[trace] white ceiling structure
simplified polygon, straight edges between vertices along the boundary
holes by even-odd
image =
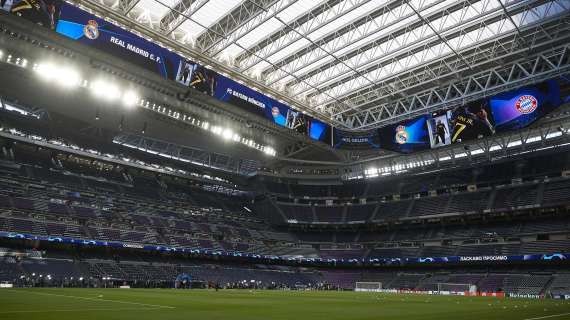
[[[178,52],[186,48],[197,61],[207,60],[212,68],[266,92],[338,127],[350,130],[364,130],[383,126],[410,117],[490,95],[497,92],[543,80],[569,71],[568,59],[570,38],[570,0],[83,0],[80,4],[95,12],[120,21],[129,20],[128,27],[152,39],[169,44]],[[563,63],[554,65],[556,58]]]

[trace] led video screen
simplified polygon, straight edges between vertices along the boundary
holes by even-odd
[[[390,150],[406,153],[427,149],[430,146],[428,140],[427,116],[423,116],[418,118],[390,126],[379,130],[380,144],[383,148]]]
[[[492,111],[495,122],[495,126],[498,131],[519,129],[528,126],[541,117],[550,112],[562,103],[559,81],[555,80],[549,80],[538,85],[523,88],[496,95],[488,100]]]

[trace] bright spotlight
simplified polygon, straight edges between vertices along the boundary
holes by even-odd
[[[224,130],[222,135],[224,139],[228,140],[232,138],[233,134],[233,133],[230,129],[226,129]]]
[[[122,100],[125,106],[130,107],[134,106],[139,100],[139,98],[137,94],[135,92],[131,91],[128,91],[123,94]]]
[[[211,130],[214,134],[221,135],[223,130],[222,129],[222,128],[218,126],[214,126],[210,128],[212,129]]]
[[[91,90],[94,95],[103,99],[110,101],[118,99],[121,95],[118,87],[104,80],[95,80],[91,85]]]
[[[40,77],[45,78],[43,79],[49,80],[54,79],[56,76],[56,68],[53,64],[49,63],[42,63],[37,66],[36,71]]]
[[[263,152],[266,154],[273,156],[275,156],[276,153],[274,149],[270,147],[267,146],[263,148]]]
[[[35,69],[39,76],[45,80],[52,81],[61,86],[70,88],[75,87],[79,85],[81,81],[81,77],[79,73],[71,68],[65,67],[60,67],[51,63],[42,63],[37,65]]]
[[[75,71],[71,69],[67,68],[60,69],[56,77],[56,81],[61,85],[65,87],[75,87],[79,85],[81,81],[81,78],[79,74]]]

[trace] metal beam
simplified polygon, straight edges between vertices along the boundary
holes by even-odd
[[[210,0],[181,0],[172,8],[161,18],[160,23],[160,28],[165,35],[169,35],[175,30],[185,21],[206,4]]]
[[[185,44],[166,36],[164,33],[147,24],[134,20],[131,16],[126,16],[120,12],[115,8],[109,7],[100,3],[96,0],[83,0],[78,6],[86,9],[101,17],[106,17],[111,19],[119,26],[150,38],[155,39],[157,43],[201,64],[211,66],[213,70],[229,76],[231,78],[241,80],[247,85],[262,91],[271,96],[283,101],[290,106],[299,111],[303,111],[307,114],[323,121],[327,121],[324,115],[316,113],[303,102],[269,86],[261,81],[254,79],[235,69],[218,61],[207,55],[203,54],[199,51],[189,47]]]
[[[391,103],[386,103],[346,117],[347,124],[355,129],[367,129],[400,121],[404,119],[483,98],[508,90],[549,79],[566,72],[570,69],[570,46],[566,44],[543,52],[534,56],[507,63],[502,66],[467,77],[463,80],[450,83],[447,86],[431,89],[399,99]]]
[[[285,48],[294,42],[307,37],[311,33],[326,25],[366,3],[371,0],[347,0],[343,2],[340,0],[327,1],[296,20],[288,24],[284,24],[283,28],[261,41],[247,52],[241,55],[236,58],[236,63],[241,71],[244,72],[248,70],[258,63],[263,61],[273,54]]]
[[[283,11],[296,3],[299,0],[279,0],[271,4],[267,9],[252,17],[241,25],[233,29],[231,33],[228,34],[226,38],[222,39],[213,43],[204,49],[204,52],[206,52],[213,56],[217,56],[227,48],[241,39],[253,30],[259,27],[276,16]]]
[[[570,148],[570,132],[566,129],[570,127],[570,115],[560,112],[549,119],[544,119],[536,125],[519,131],[509,132],[463,143],[416,153],[387,158],[376,158],[353,162],[350,166],[350,172],[342,176],[343,180],[363,179],[366,175],[365,171],[370,168],[379,169],[377,176],[387,175],[387,176],[425,171],[443,170],[455,167],[466,167],[515,157],[525,154],[563,147]]]
[[[201,52],[205,53],[214,45],[220,41],[227,39],[234,30],[251,20],[260,13],[266,11],[268,7],[275,3],[276,0],[245,0],[235,9],[213,25],[197,37],[196,46]]]
[[[191,147],[183,146],[145,136],[129,133],[121,133],[112,140],[116,144],[157,155],[177,161],[190,164],[231,173],[245,175],[253,173],[251,172],[243,172],[243,168],[239,165],[241,160],[227,155],[222,154]],[[256,168],[261,165],[258,161]]]
[[[407,96],[412,95],[423,90],[434,88],[434,84],[442,84],[473,75],[473,72],[469,72],[465,69],[462,75],[460,66],[453,55],[447,55],[451,58],[444,57],[447,61],[436,60],[387,78],[383,81],[384,85],[360,91],[346,97],[344,105],[348,105],[355,111],[377,106],[386,102],[394,101],[395,93]],[[478,70],[488,70],[501,65],[506,61],[512,61],[528,55],[531,49],[539,53],[540,47],[556,45],[565,39],[568,29],[564,23],[557,20],[547,25],[543,25],[527,30],[523,41],[517,41],[517,33],[511,33],[511,35],[500,37],[489,42],[481,42],[464,54],[471,61],[471,65],[476,65]],[[327,109],[338,113],[336,115],[345,113],[350,110],[343,110],[327,105]],[[521,43],[529,43],[524,47],[517,46]],[[450,71],[449,65],[455,66],[455,70]]]
[[[118,4],[118,8],[125,16],[129,14],[134,7],[141,1],[139,0],[119,0]]]
[[[480,30],[491,32],[492,26],[500,26],[506,18],[500,6],[488,11],[482,11],[472,17],[466,14],[473,10],[468,2],[467,1],[458,12],[462,14],[456,18],[457,22],[448,24],[440,22],[437,28],[433,28],[432,22],[425,20],[418,26],[413,24],[388,35],[369,45],[358,49],[347,56],[351,64],[375,80],[379,77],[384,77],[388,72],[397,73],[401,71],[398,67],[401,63],[404,68],[419,64],[426,60],[430,60],[449,52],[459,56],[465,66],[467,61],[460,56],[461,44],[471,41],[473,46],[478,44],[471,40],[472,32],[479,32],[478,36],[482,37],[488,33],[483,34]],[[305,83],[309,83],[326,91],[330,91],[332,96],[342,97],[344,92],[350,92],[366,85],[368,81],[364,81],[355,75],[348,73],[344,66],[332,63],[322,67],[311,73],[313,75]],[[529,2],[515,3],[514,7],[509,7],[509,11],[520,13],[538,6],[542,1],[538,0]],[[311,96],[317,96],[303,83],[293,84],[293,93],[298,94],[307,93]],[[440,19],[448,18],[457,8],[443,10],[447,13]],[[491,0],[486,0],[482,3],[496,3]],[[434,20],[439,16],[435,15],[430,18]],[[449,44],[450,40],[454,42],[454,47]],[[421,16],[416,9],[416,15]],[[326,103],[325,99],[319,103]],[[494,33],[500,33],[499,29]]]
[[[378,35],[380,29],[387,29],[406,19],[410,18],[414,14],[404,10],[395,10],[396,6],[401,6],[401,1],[397,0],[392,2],[365,16],[325,35],[314,43],[294,53],[275,63],[275,68],[267,68],[263,73],[263,77],[267,78],[270,85],[275,83],[286,77],[286,72],[295,73],[303,69],[303,75],[299,77],[301,81],[311,75],[311,71],[315,69],[315,65],[323,64],[332,58],[326,54],[330,52],[342,60],[348,54],[336,55],[337,51]],[[446,0],[437,0],[426,5],[423,10],[444,2]],[[366,45],[369,45],[371,41],[359,46],[360,48]],[[407,24],[401,28],[406,28]],[[311,68],[307,69],[308,66],[312,66]]]

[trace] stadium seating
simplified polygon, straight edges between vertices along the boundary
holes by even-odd
[[[564,195],[570,185],[564,178],[515,184],[492,185],[473,191],[460,191],[426,194],[424,190],[432,187],[434,182],[421,178],[398,185],[399,192],[422,192],[398,198],[387,194],[392,190],[379,185],[350,184],[350,190],[337,186],[322,188],[315,186],[266,183],[266,191],[275,194],[307,195],[312,199],[377,195],[363,203],[352,201],[330,205],[304,200],[292,202],[290,198],[267,198],[260,202],[268,207],[253,205],[254,213],[243,212],[244,200],[168,182],[159,182],[155,176],[125,171],[101,172],[66,160],[63,168],[53,168],[50,162],[27,150],[17,153],[24,169],[10,172],[0,179],[0,231],[120,242],[255,253],[255,254],[357,261],[368,258],[395,258],[535,254],[569,252],[570,240],[562,238],[570,224],[568,217],[537,218],[509,221],[454,224],[399,225],[402,221],[446,215],[488,212],[506,212],[543,205],[550,208],[565,202]],[[93,257],[88,255],[84,257],[41,258],[20,260],[10,256],[2,258],[0,279],[12,279],[33,274],[49,274],[55,278],[101,278],[148,283],[154,281],[172,282],[176,275],[185,271],[200,280],[243,285],[244,280],[268,287],[274,282],[286,286],[326,284],[336,288],[353,289],[356,281],[382,282],[385,288],[433,290],[440,282],[476,284],[481,290],[536,294],[567,292],[569,286],[567,274],[554,272],[542,274],[462,271],[452,272],[349,270],[279,268],[265,265],[228,265],[215,262],[193,264],[187,261],[143,261],[135,259],[111,259],[107,256]],[[273,225],[260,211],[268,209],[279,219],[319,225],[355,226],[388,223],[390,227],[365,228],[288,230]],[[441,177],[438,183],[454,184],[456,180]],[[538,235],[553,235],[552,239]]]

